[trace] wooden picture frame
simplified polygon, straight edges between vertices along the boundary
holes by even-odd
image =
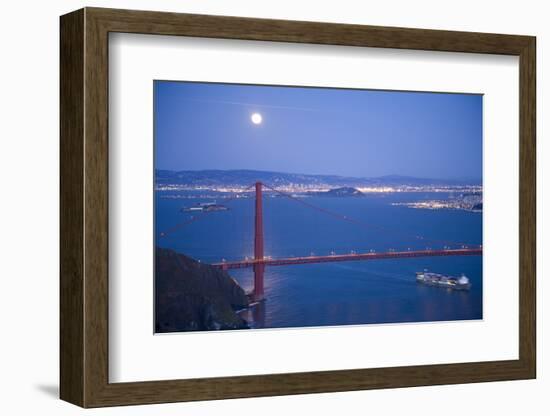
[[[62,399],[83,407],[92,407],[312,393],[536,378],[535,276],[536,248],[535,131],[536,127],[535,108],[535,37],[524,36],[428,30],[215,16],[91,8],[84,8],[61,17],[61,93],[61,143],[60,344],[60,395]],[[519,359],[515,360],[348,370],[124,383],[109,383],[108,372],[108,67],[108,36],[110,32],[305,43],[509,55],[519,56],[520,182]]]

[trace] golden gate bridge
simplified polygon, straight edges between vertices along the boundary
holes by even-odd
[[[297,257],[276,258],[266,257],[264,253],[263,208],[263,187],[300,203],[308,207],[345,221],[362,226],[367,225],[348,216],[339,214],[314,205],[297,198],[289,193],[278,190],[261,182],[257,182],[244,190],[247,191],[253,187],[255,187],[254,258],[236,261],[224,261],[210,264],[212,266],[223,270],[249,268],[253,268],[254,276],[254,287],[250,295],[253,301],[257,302],[264,299],[264,275],[266,266],[279,266],[304,264],[370,260],[448,256],[463,256],[482,255],[482,245],[474,246],[467,244],[459,244],[460,248],[451,248],[452,245],[457,245],[457,243],[447,242],[443,249],[426,248],[425,250],[408,249],[404,251],[398,251],[391,249],[385,252],[377,252],[373,250],[363,253],[352,252],[348,254],[337,254],[333,252],[331,254],[318,256],[314,255]],[[161,234],[161,237],[199,219],[200,215],[178,225]]]

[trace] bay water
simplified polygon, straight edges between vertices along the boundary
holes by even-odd
[[[265,273],[265,301],[255,307],[239,312],[252,328],[300,327],[482,319],[482,256],[450,256],[407,259],[376,260],[284,266],[267,266]],[[382,252],[390,250],[439,249],[457,243],[480,245],[482,241],[482,213],[444,209],[416,209],[394,204],[448,198],[446,193],[370,193],[363,197],[306,197],[304,201],[326,210],[344,215],[354,221],[344,221],[309,208],[288,198],[264,194],[264,235],[265,255],[273,258],[375,251]],[[205,263],[240,260],[253,256],[254,232],[254,198],[239,198],[226,203],[229,210],[200,214],[182,211],[186,207],[214,200],[197,198],[165,198],[166,192],[156,191],[155,224],[156,244],[165,248],[170,248]],[[417,284],[415,272],[425,270],[455,276],[465,273],[473,285],[469,291],[459,291]],[[230,274],[247,292],[253,288],[253,269],[228,270]],[[186,221],[185,226],[163,237],[159,233]],[[221,197],[215,202],[226,205]],[[199,220],[190,221],[199,214]]]

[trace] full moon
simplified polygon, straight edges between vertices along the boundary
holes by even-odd
[[[251,120],[253,124],[258,125],[262,123],[262,115],[258,113],[253,113],[251,116]]]

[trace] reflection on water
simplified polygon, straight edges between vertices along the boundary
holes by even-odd
[[[272,328],[308,326],[482,319],[482,256],[466,256],[384,260],[268,267],[265,274],[265,301],[239,314],[254,328]],[[357,228],[305,210],[289,201],[279,198],[264,198],[264,219],[266,255],[276,257],[316,254],[348,253],[352,250],[360,251],[416,248],[437,247],[431,240],[442,240],[481,244],[482,214],[461,211],[412,209],[401,206],[392,206],[391,202],[406,202],[434,197],[428,194],[399,194],[359,198],[310,198],[319,205],[378,226],[371,231]],[[161,246],[171,248],[205,262],[240,259],[253,254],[253,199],[235,200],[229,211],[215,213],[158,242]],[[472,284],[471,291],[458,291],[421,285],[416,282],[415,273],[423,269],[451,275],[467,274]],[[179,210],[183,202],[157,198],[157,229],[164,229],[186,218]],[[230,273],[244,289],[251,290],[253,283],[253,270],[230,270]],[[424,241],[410,237],[416,235],[424,236]],[[387,232],[381,232],[380,227],[386,228]]]
[[[240,312],[239,311],[239,315],[249,323],[251,328],[266,328],[266,302],[262,301],[254,304],[249,308]]]
[[[266,273],[266,300],[255,307],[240,315],[249,322],[253,328],[358,324],[482,319],[481,298],[481,258],[476,257],[454,258],[382,260],[374,262],[355,262],[342,273],[342,268],[328,264],[273,267]],[[472,280],[473,286],[470,291],[461,291],[417,284],[414,273],[428,265],[435,270],[458,274],[464,271]],[[244,288],[251,291],[253,284],[252,271],[242,270],[232,274]],[[402,271],[409,271],[408,275]]]

